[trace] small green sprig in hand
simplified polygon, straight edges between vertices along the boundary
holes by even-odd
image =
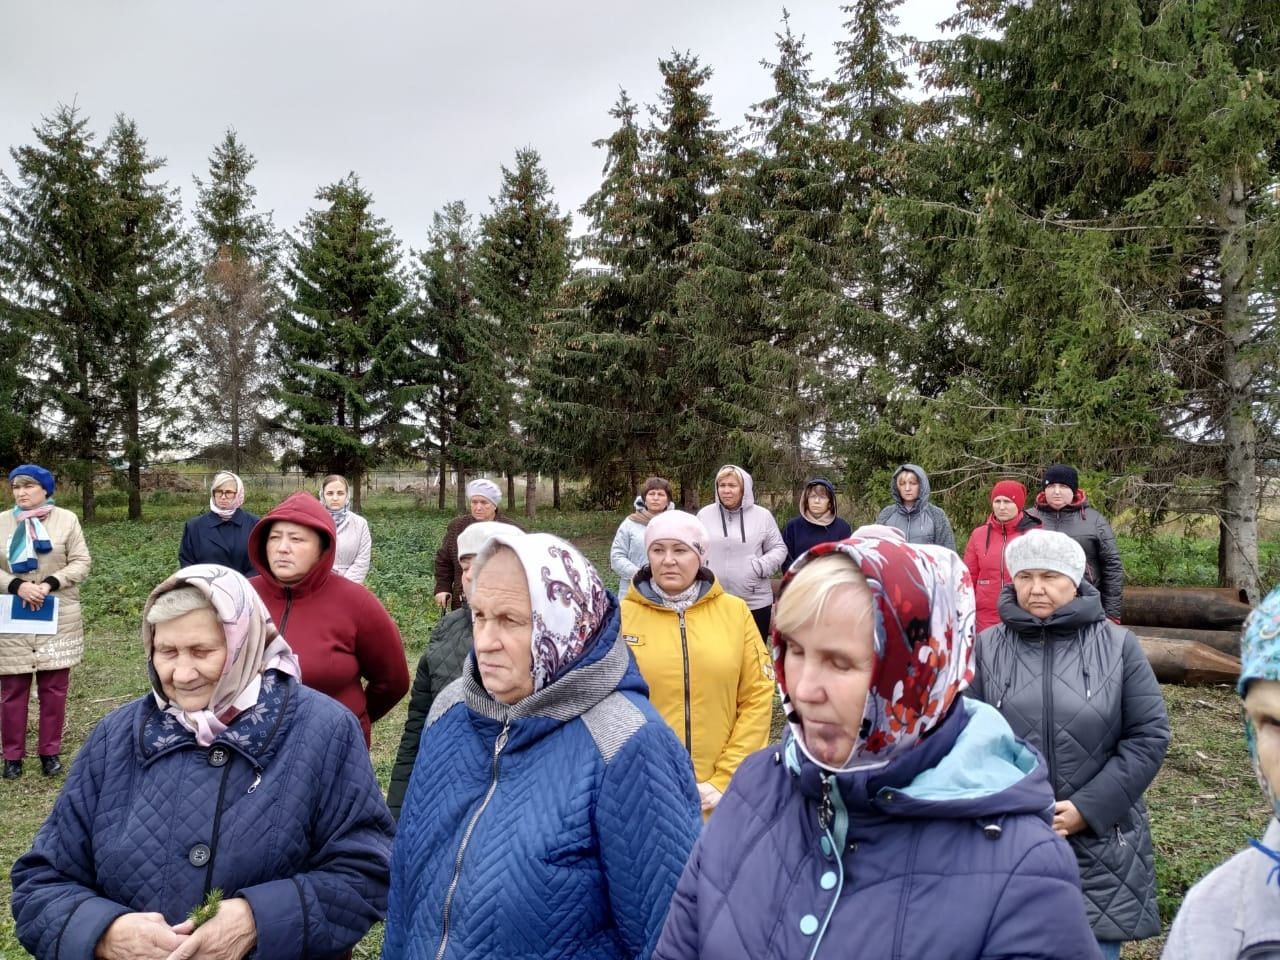
[[[192,910],[187,919],[193,924],[193,929],[197,929],[210,920],[217,914],[224,893],[218,888],[214,888],[209,893],[201,905]]]

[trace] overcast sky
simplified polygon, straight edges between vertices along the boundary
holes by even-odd
[[[312,205],[317,188],[355,170],[374,197],[376,209],[408,247],[422,248],[434,209],[461,198],[475,215],[484,212],[517,148],[528,144],[540,151],[562,210],[575,212],[575,234],[584,228],[576,209],[599,184],[604,154],[590,145],[613,130],[608,110],[622,87],[639,104],[655,103],[660,86],[656,62],[674,49],[691,51],[715,71],[710,86],[715,111],[724,126],[739,125],[748,106],[770,95],[770,80],[759,60],[773,57],[783,4],[774,0],[540,0],[476,0],[450,4],[396,0],[0,0],[0,165],[12,175],[11,146],[32,142],[32,127],[63,103],[77,103],[101,139],[119,111],[135,119],[153,152],[168,159],[163,177],[180,189],[188,212],[194,195],[192,174],[205,175],[211,148],[232,125],[255,156],[259,206],[273,211],[276,225],[293,230]],[[830,76],[843,19],[837,1],[791,0],[792,31],[806,35],[816,77]],[[936,35],[936,23],[951,13],[951,0],[905,0],[900,30],[919,36]]]

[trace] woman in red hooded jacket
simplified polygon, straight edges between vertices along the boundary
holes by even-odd
[[[341,702],[359,719],[368,746],[372,723],[388,713],[407,692],[410,682],[406,657],[398,628],[383,606],[367,588],[332,572],[335,551],[336,529],[328,511],[309,493],[299,492],[288,497],[258,522],[249,536],[249,558],[260,575],[249,580],[266,605],[276,625],[301,662],[302,683]]]
[[[1040,520],[1024,512],[1027,493],[1022,484],[1013,480],[1000,480],[991,490],[992,513],[985,522],[973,531],[967,543],[964,558],[972,579],[976,597],[976,611],[975,628],[977,633],[1002,622],[998,610],[1000,594],[1004,587],[1012,582],[1004,562],[1004,551],[1007,544],[1028,530],[1042,525]]]

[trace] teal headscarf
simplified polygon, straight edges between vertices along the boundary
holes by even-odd
[[[1243,699],[1249,686],[1253,680],[1280,680],[1280,587],[1276,587],[1252,612],[1245,623],[1241,639],[1241,671],[1237,689]],[[1256,735],[1252,722],[1245,714],[1246,738],[1257,776],[1276,816],[1280,819],[1280,805],[1275,790],[1280,784],[1270,785],[1263,775],[1257,753]]]

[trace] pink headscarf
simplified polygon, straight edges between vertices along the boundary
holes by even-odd
[[[180,570],[153,590],[143,610],[142,638],[153,692],[157,705],[194,734],[200,746],[209,746],[239,714],[252,707],[258,700],[264,671],[273,669],[297,678],[302,677],[298,659],[276,628],[261,598],[244,577],[236,571],[216,564],[196,564]],[[203,710],[187,712],[167,699],[152,663],[155,627],[146,620],[147,613],[162,594],[185,585],[196,587],[209,599],[224,632],[227,650],[221,676],[214,688],[208,706]]]
[[[245,490],[243,482],[236,474],[229,471],[222,471],[217,473],[211,486],[210,505],[210,510],[224,520],[230,519],[245,501]],[[218,506],[212,492],[228,480],[234,481],[236,488],[236,494],[230,507],[225,508]]]
[[[953,703],[973,678],[975,599],[967,567],[955,552],[941,547],[908,544],[896,529],[892,535],[877,536],[866,526],[848,540],[817,545],[797,559],[784,580],[781,596],[796,572],[817,557],[839,552],[851,558],[865,577],[872,592],[875,619],[873,677],[867,695],[860,734],[843,769],[876,769],[910,748],[945,718]],[[772,654],[784,711],[798,746],[821,768],[839,772],[811,755],[806,745],[799,718],[788,691],[784,665],[785,641],[775,628],[772,632]]]

